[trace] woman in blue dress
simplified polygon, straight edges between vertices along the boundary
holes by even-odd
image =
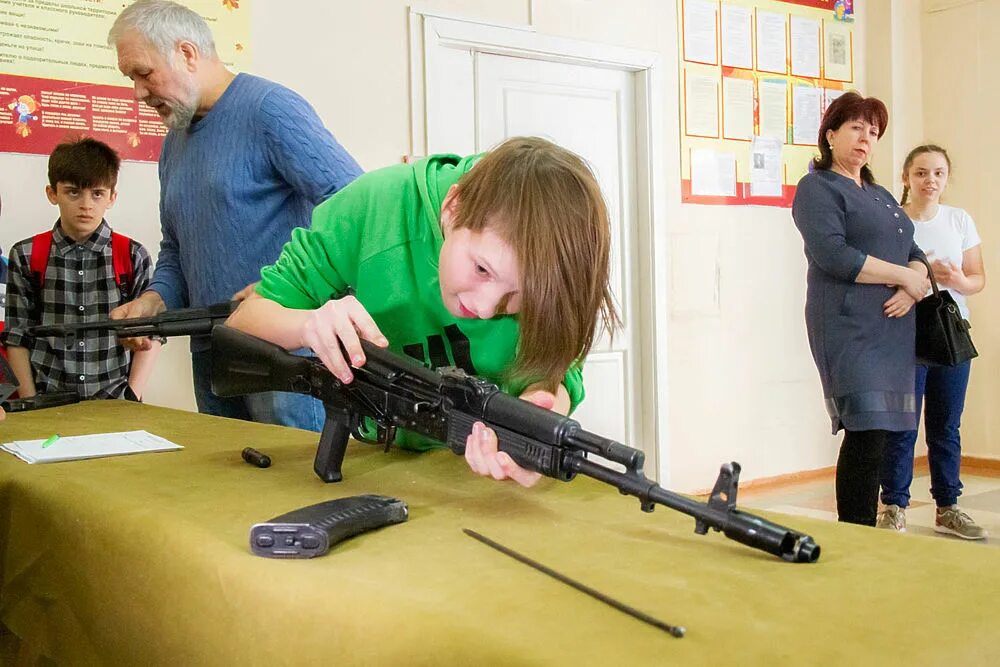
[[[808,267],[805,316],[810,347],[820,376],[833,433],[845,430],[837,464],[836,490],[839,521],[875,526],[879,489],[879,470],[888,433],[916,429],[914,386],[914,350],[915,328],[913,306],[929,289],[926,269],[919,259],[924,256],[913,240],[914,226],[888,191],[875,183],[868,162],[887,125],[888,113],[882,101],[847,92],[828,106],[819,130],[819,157],[813,161],[814,170],[799,181],[791,213],[803,238]]]

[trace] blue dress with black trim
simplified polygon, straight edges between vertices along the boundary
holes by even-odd
[[[869,255],[902,266],[924,254],[913,241],[914,225],[890,193],[879,185],[858,186],[852,179],[829,170],[816,170],[799,180],[791,214],[803,238],[808,267],[805,316],[810,347],[820,376],[834,435],[842,428],[852,431],[878,430],[901,431],[917,429],[914,390],[915,309],[900,318],[888,318],[883,311],[884,303],[892,297],[897,288],[881,284],[863,284],[854,282]]]

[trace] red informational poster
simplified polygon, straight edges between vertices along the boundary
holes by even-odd
[[[0,152],[39,154],[48,155],[57,143],[85,135],[101,140],[111,146],[126,160],[157,161],[167,129],[153,109],[135,99],[132,88],[0,74]]]
[[[84,135],[99,139],[116,149],[124,160],[158,161],[166,129],[153,109],[135,100],[131,83],[118,69],[115,50],[107,45],[108,32],[117,16],[132,0],[0,0],[0,152],[48,155],[58,143]],[[211,27],[218,56],[232,71],[244,71],[250,61],[248,0],[180,0],[202,16]]]

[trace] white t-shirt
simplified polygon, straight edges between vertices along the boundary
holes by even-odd
[[[947,261],[957,266],[962,267],[964,251],[981,244],[981,240],[972,217],[963,209],[941,204],[934,218],[927,221],[912,220],[915,227],[914,241],[927,255],[929,262],[937,260]],[[949,290],[957,303],[964,318],[970,318],[965,296],[954,290]]]

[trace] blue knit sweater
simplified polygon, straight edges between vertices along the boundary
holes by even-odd
[[[299,95],[280,85],[252,75],[238,74],[206,115],[187,129],[168,132],[159,161],[161,242],[155,273],[149,287],[161,295],[168,308],[197,307],[228,300],[233,293],[259,279],[260,267],[274,263],[294,227],[309,227],[312,208],[362,174],[362,169],[324,126],[312,107]],[[193,341],[193,349],[203,348],[208,341]]]

